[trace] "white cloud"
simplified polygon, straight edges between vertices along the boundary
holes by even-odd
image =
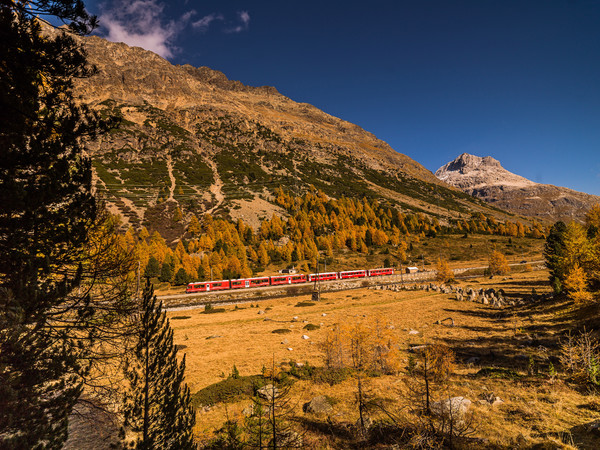
[[[220,14],[213,13],[199,19],[198,21],[192,22],[192,26],[202,32],[206,32],[213,21],[218,20],[222,21],[225,18]]]
[[[250,16],[248,12],[246,11],[239,11],[238,14],[239,21],[241,22],[240,24],[234,27],[224,30],[228,33],[239,33],[248,30],[250,21]]]
[[[132,46],[138,46],[156,53],[165,58],[171,58],[178,49],[174,44],[175,39],[196,13],[194,10],[190,10],[177,19],[165,21],[163,13],[165,6],[157,0],[135,0],[131,2],[124,0],[115,0],[109,7],[102,5],[102,12],[99,16],[100,25],[106,39],[115,42],[123,42]]]

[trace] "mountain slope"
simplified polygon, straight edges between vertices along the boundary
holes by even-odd
[[[490,156],[480,157],[464,153],[457,158],[438,169],[435,174],[439,179],[469,194],[482,199],[503,209],[534,218],[552,221],[561,220],[565,221],[576,220],[582,220],[591,206],[600,202],[600,197],[575,191],[567,188],[544,184],[539,184],[508,171],[501,166],[500,162]]]
[[[311,105],[295,102],[279,93],[272,87],[252,87],[227,79],[224,74],[205,67],[175,66],[151,52],[95,37],[81,39],[91,61],[98,69],[97,75],[77,82],[76,93],[103,114],[122,116],[122,124],[100,140],[89,145],[97,177],[97,187],[113,210],[121,213],[130,225],[166,223],[179,206],[185,217],[204,212],[227,215],[253,223],[277,210],[273,203],[273,192],[279,186],[298,193],[313,186],[331,196],[378,197],[404,210],[423,212],[444,218],[464,216],[476,211],[503,217],[503,213],[443,183],[416,161],[396,151],[370,133],[355,125],[329,115]],[[171,233],[174,237],[182,231],[175,226]]]

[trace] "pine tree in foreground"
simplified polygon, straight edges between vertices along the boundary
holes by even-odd
[[[124,409],[125,427],[138,434],[135,449],[196,449],[192,434],[192,429],[195,423],[195,412],[191,404],[190,391],[184,382],[185,356],[179,365],[176,356],[177,350],[173,343],[173,333],[162,307],[153,294],[153,287],[147,281],[143,294],[140,311],[136,318],[136,335],[137,341],[131,355],[128,357],[125,368],[125,375],[130,385],[130,390],[125,396]]]
[[[67,437],[68,419],[89,375],[98,330],[105,322],[99,318],[95,295],[90,294],[90,265],[97,264],[86,259],[93,228],[98,219],[98,208],[93,194],[91,160],[85,156],[83,141],[92,138],[105,129],[98,115],[75,99],[72,92],[73,79],[90,76],[94,71],[87,66],[85,54],[70,34],[91,32],[97,20],[88,15],[81,0],[0,1],[0,240],[0,449],[61,448]],[[51,16],[70,25],[70,32],[56,31],[47,35],[38,16]],[[98,264],[94,271],[98,278],[104,275]]]

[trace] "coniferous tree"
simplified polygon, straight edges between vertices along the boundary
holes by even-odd
[[[145,269],[144,276],[144,277],[149,278],[157,277],[161,274],[161,269],[158,261],[154,256],[150,256],[148,263]]]
[[[442,258],[438,258],[436,268],[436,279],[443,283],[451,283],[454,279],[454,273],[450,267],[448,261]]]
[[[564,238],[567,227],[564,222],[560,221],[554,224],[551,228],[547,238],[543,253],[546,260],[546,264],[550,273],[550,282],[555,292],[558,293],[562,292],[563,288],[562,283],[563,283],[566,272],[565,268],[562,263],[565,255],[565,247]]]
[[[510,272],[510,266],[509,266],[505,256],[497,250],[493,250],[489,257],[489,265],[488,270],[491,275],[502,275],[506,274]]]
[[[77,294],[85,276],[84,249],[90,240],[90,232],[97,220],[97,207],[92,193],[91,162],[83,153],[83,138],[91,138],[103,128],[96,114],[73,101],[72,78],[89,76],[93,71],[87,67],[84,53],[67,31],[43,32],[37,15],[51,15],[70,23],[71,32],[89,32],[97,21],[88,15],[81,0],[32,1],[16,0],[0,3],[0,179],[0,448],[59,448],[67,437],[68,417],[82,390],[82,377],[89,372],[90,346],[97,329],[87,327],[96,316],[87,291]]]
[[[153,294],[153,289],[148,280],[143,293],[140,311],[136,316],[135,326],[136,343],[131,356],[127,360],[125,367],[125,375],[131,387],[125,397],[124,407],[125,427],[138,434],[135,449],[168,449],[179,450],[196,448],[191,431],[195,423],[195,413],[191,404],[190,391],[184,382],[185,358],[178,364],[176,356],[177,350],[173,343],[173,333],[162,307]]]
[[[159,280],[162,282],[170,282],[172,277],[173,277],[173,265],[165,260],[161,268],[161,271],[159,276]]]
[[[286,449],[302,447],[302,436],[295,431],[292,425],[294,405],[291,399],[290,391],[291,385],[283,383],[277,383],[277,370],[273,360],[270,372],[270,383],[260,389],[253,399],[253,412],[245,421],[245,429],[248,437],[244,448],[270,449]]]
[[[189,281],[189,277],[184,268],[180,268],[177,272],[174,279],[174,284],[175,286],[179,286],[187,284]]]

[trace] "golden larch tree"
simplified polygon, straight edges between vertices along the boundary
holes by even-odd
[[[450,267],[448,261],[442,258],[438,258],[436,268],[436,280],[442,283],[446,283],[454,281],[454,273]]]
[[[489,271],[491,275],[504,275],[510,273],[510,268],[507,261],[505,256],[495,249],[490,255],[489,260]]]

